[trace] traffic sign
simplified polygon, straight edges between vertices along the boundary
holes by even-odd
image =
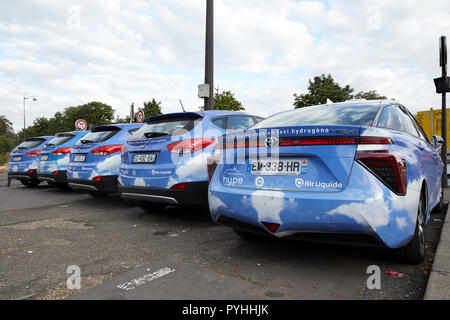
[[[139,123],[143,123],[145,118],[145,115],[143,110],[139,110],[136,114],[136,122]]]
[[[83,119],[80,119],[76,120],[75,124],[75,128],[78,130],[79,130],[83,131],[87,129],[87,122]]]

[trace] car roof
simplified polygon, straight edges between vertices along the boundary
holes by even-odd
[[[120,124],[108,124],[95,126],[89,129],[91,130],[95,128],[108,127],[116,127],[122,129],[129,129],[138,127],[142,125],[141,123],[129,123],[123,124],[124,123]]]
[[[150,120],[154,120],[155,121],[163,117],[183,117],[196,115],[200,116],[204,118],[213,118],[222,116],[235,115],[249,115],[249,113],[240,111],[215,110],[201,110],[199,111],[191,111],[183,112],[169,113],[152,116],[145,119],[144,123],[146,123]]]
[[[347,105],[352,106],[352,105],[356,106],[367,105],[371,105],[376,106],[383,107],[395,104],[400,104],[400,102],[391,100],[375,100],[355,99],[351,99],[353,100],[348,100],[343,102],[331,103],[327,103],[315,106],[330,106]]]

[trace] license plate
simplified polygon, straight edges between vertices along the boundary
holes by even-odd
[[[259,160],[257,161],[249,162],[247,171],[253,174],[258,175],[275,175],[296,176],[302,174],[306,174],[308,164],[307,160]]]
[[[18,162],[22,160],[22,157],[20,156],[14,156],[13,159],[14,162]]]
[[[154,153],[150,153],[152,154],[134,154],[133,157],[133,163],[154,163],[156,160],[156,154]]]
[[[40,160],[43,161],[47,161],[49,157],[49,155],[48,154],[45,154],[41,155],[41,156]]]
[[[75,154],[73,160],[73,162],[84,162],[86,158],[86,155],[82,154]]]

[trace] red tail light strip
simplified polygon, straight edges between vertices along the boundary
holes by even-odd
[[[66,148],[61,148],[53,150],[52,153],[52,154],[57,155],[62,155],[69,154],[71,150],[71,147],[64,147]]]
[[[40,150],[32,150],[34,151],[30,151],[26,153],[27,156],[31,156],[35,157],[40,155]]]
[[[357,145],[392,144],[394,143],[390,138],[380,137],[316,137],[312,138],[296,137],[287,138],[283,137],[279,139],[279,147],[290,146],[307,146],[330,145]],[[215,149],[243,148],[256,147],[265,147],[265,139],[261,139],[257,140],[239,140],[232,143],[218,143]]]
[[[122,150],[122,145],[106,145],[108,146],[103,146],[92,149],[91,153],[97,156],[106,156],[114,153],[119,152]]]
[[[173,143],[167,146],[167,149],[172,153],[186,154],[187,153],[193,153],[200,150],[205,148],[215,142],[215,139],[190,139],[188,140],[184,140]]]

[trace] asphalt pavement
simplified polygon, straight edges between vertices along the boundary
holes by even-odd
[[[228,299],[423,299],[425,289],[445,213],[433,213],[428,228],[428,254],[425,263],[415,266],[399,263],[392,251],[386,249],[322,244],[272,239],[242,240],[231,229],[213,224],[207,213],[197,208],[181,208],[169,207],[165,210],[146,212],[131,203],[114,197],[96,198],[80,193],[49,188],[44,184],[37,188],[26,188],[16,183],[10,188],[0,187],[0,299]],[[366,283],[368,277],[367,268],[374,265],[381,269],[381,289],[368,290]],[[78,266],[81,273],[81,289],[67,288],[69,266]],[[403,276],[393,276],[385,273],[389,270],[400,272]]]

